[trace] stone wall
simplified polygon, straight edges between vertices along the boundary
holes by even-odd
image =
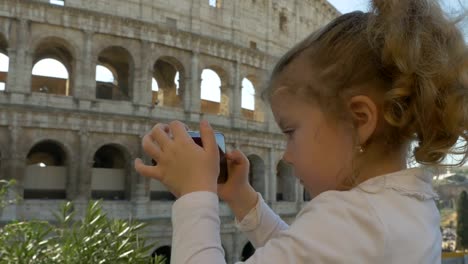
[[[268,107],[260,98],[261,87],[271,66],[278,57],[295,43],[337,15],[337,11],[323,0],[292,1],[258,0],[223,1],[218,7],[210,7],[207,0],[132,0],[69,0],[62,6],[50,5],[48,1],[0,0],[0,51],[9,57],[9,72],[0,74],[6,77],[6,90],[0,92],[0,178],[18,180],[15,193],[21,196],[31,188],[25,179],[32,151],[54,156],[54,149],[59,149],[64,161],[56,171],[64,171],[66,199],[74,201],[77,218],[81,215],[92,193],[91,185],[96,174],[97,154],[103,147],[112,147],[125,160],[120,165],[125,175],[125,187],[123,196],[115,200],[105,200],[104,205],[110,216],[120,218],[135,218],[151,223],[149,235],[162,246],[170,244],[171,235],[170,220],[172,200],[151,199],[150,180],[136,174],[132,164],[135,157],[142,157],[148,164],[152,161],[141,151],[141,137],[156,123],[179,119],[195,129],[202,118],[211,122],[215,128],[225,134],[227,149],[240,148],[252,162],[252,183],[274,209],[290,222],[303,205],[303,190],[288,168],[277,171],[285,144]],[[18,204],[4,209],[0,214],[0,221],[37,218],[47,220],[53,220],[51,212],[64,200],[58,199],[25,199]],[[229,263],[239,259],[247,238],[235,230],[232,215],[227,206],[221,202],[222,238]],[[221,105],[208,105],[209,112],[204,112],[200,96],[201,74],[204,69],[213,69],[221,77]],[[45,58],[52,58],[61,62],[68,71],[69,79],[65,82],[33,77],[31,71],[36,62]],[[179,73],[179,91],[174,94],[172,84],[161,93],[162,105],[156,104],[151,85],[153,77],[162,83],[165,74],[173,78],[175,72]],[[247,77],[255,85],[255,110],[247,112],[241,108],[242,80]],[[101,85],[95,78],[97,65],[109,66],[118,78],[118,83]],[[277,173],[287,188],[280,191],[284,201],[277,201]],[[54,83],[54,89],[33,89],[39,78],[42,85]],[[112,89],[111,95],[103,95],[100,89]],[[64,93],[61,88],[66,82],[68,92]],[[162,64],[167,70],[157,71]]]

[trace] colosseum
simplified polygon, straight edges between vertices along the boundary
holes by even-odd
[[[79,218],[90,199],[103,199],[103,206],[111,217],[139,219],[150,224],[148,234],[158,245],[154,252],[165,254],[171,249],[171,208],[174,198],[159,182],[139,176],[133,167],[134,157],[143,157],[146,162],[152,162],[142,151],[141,138],[155,123],[180,120],[195,128],[201,118],[209,120],[217,130],[225,134],[227,149],[241,149],[251,162],[250,182],[274,210],[290,223],[307,198],[289,166],[281,161],[284,141],[268,107],[260,98],[261,88],[271,66],[280,55],[310,33],[340,14],[325,0],[282,1],[278,0],[98,0],[0,0],[0,63],[0,121],[0,178],[17,180],[17,184],[10,194],[22,197],[21,201],[0,211],[0,221],[4,223],[16,219],[33,219],[53,220],[52,214],[64,200],[72,200]],[[244,259],[253,252],[245,237],[235,229],[232,212],[221,202],[222,240],[228,263]]]

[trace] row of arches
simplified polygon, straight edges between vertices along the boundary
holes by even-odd
[[[66,199],[71,173],[71,152],[60,142],[51,139],[41,141],[32,146],[27,152],[24,177],[22,183],[24,199]],[[126,200],[130,199],[131,176],[133,171],[132,161],[133,157],[125,146],[113,143],[102,145],[92,153],[92,160],[89,165],[91,173],[90,191],[91,199],[118,200]],[[297,181],[293,174],[291,166],[280,160],[277,165],[277,189],[276,197],[277,201],[296,201],[296,185]],[[251,154],[248,158],[250,163],[249,180],[251,185],[265,197],[266,185],[265,181],[266,173],[265,163],[259,155]],[[174,196],[159,182],[155,180],[149,180],[149,194],[150,200],[174,200]]]
[[[69,178],[70,157],[61,144],[52,140],[45,140],[34,145],[28,153],[26,159],[26,168],[23,183],[23,199],[67,199],[67,182]],[[126,187],[129,183],[130,164],[128,163],[130,156],[121,145],[109,144],[100,147],[93,155],[91,175],[91,199],[118,200],[124,200],[128,198],[129,194]]]
[[[65,96],[74,96],[76,92],[75,82],[76,74],[76,54],[66,40],[54,37],[45,39],[35,48],[32,56],[31,75],[31,92],[37,92]],[[131,54],[127,49],[121,46],[110,46],[99,52],[95,63],[91,62],[95,75],[95,99],[126,101],[131,100],[134,93],[135,64]],[[155,61],[151,69],[150,80],[144,81],[144,86],[137,89],[145,89],[152,94],[151,103],[158,106],[173,107],[183,107],[183,94],[191,84],[185,83],[190,74],[179,60],[172,56],[162,56]],[[213,114],[229,115],[230,94],[229,90],[232,82],[228,73],[222,67],[211,65],[200,69],[199,81],[200,88],[201,112]],[[259,109],[257,92],[258,80],[254,75],[246,75],[240,80],[241,96],[241,112],[245,118],[255,119],[255,111]],[[8,43],[4,37],[0,35],[0,91],[8,90],[7,80],[9,69]]]

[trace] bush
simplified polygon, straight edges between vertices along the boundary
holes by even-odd
[[[103,211],[99,201],[91,201],[88,206],[84,218],[78,221],[73,221],[74,217],[73,206],[72,202],[67,202],[62,205],[59,212],[54,214],[57,220],[57,225],[44,221],[35,220],[24,222],[12,222],[0,229],[0,264],[12,263],[25,264],[47,264],[64,263],[68,264],[81,263],[99,264],[114,263],[164,263],[160,257],[153,261],[150,250],[154,248],[156,244],[149,244],[140,234],[146,224],[133,221],[115,220],[109,219]],[[0,189],[0,199],[4,202],[0,205],[5,206],[4,198],[6,193],[5,189],[10,185],[4,183]]]

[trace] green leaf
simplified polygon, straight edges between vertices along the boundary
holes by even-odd
[[[133,248],[132,250],[130,250],[120,255],[119,258],[123,258],[134,252]]]
[[[121,237],[126,234],[131,230],[131,227],[128,227],[126,228],[117,235],[117,237]]]

